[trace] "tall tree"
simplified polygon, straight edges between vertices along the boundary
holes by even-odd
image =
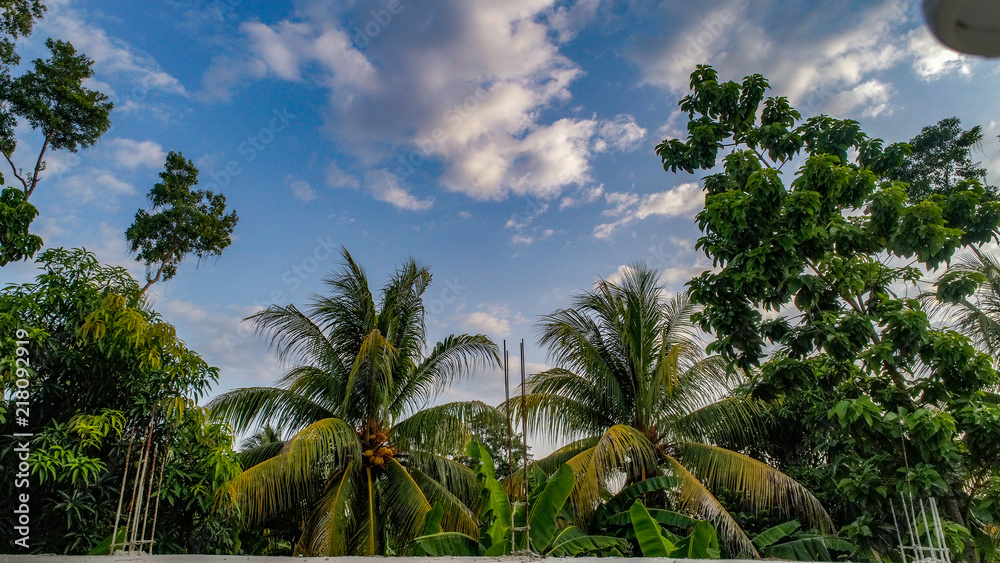
[[[902,165],[887,174],[888,178],[905,182],[908,186],[906,190],[912,203],[918,202],[933,194],[948,194],[958,184],[964,181],[976,180],[983,184],[984,191],[994,200],[998,194],[998,187],[986,184],[987,170],[978,162],[973,162],[971,155],[973,149],[979,146],[983,137],[982,127],[977,125],[967,130],[962,129],[960,120],[956,117],[941,119],[937,124],[923,127],[918,135],[909,141],[912,153],[906,157]]]
[[[813,490],[824,491],[838,509],[836,516],[856,542],[880,551],[895,549],[889,499],[936,496],[941,499],[949,537],[965,543],[964,556],[973,561],[978,557],[967,533],[986,535],[995,511],[985,504],[1000,456],[1000,448],[988,442],[1000,436],[1000,407],[980,391],[998,382],[990,360],[958,333],[932,327],[919,301],[904,292],[922,278],[922,271],[947,262],[959,247],[986,242],[997,235],[1000,204],[987,198],[978,180],[965,180],[915,203],[907,203],[907,185],[889,179],[910,150],[906,143],[887,145],[864,134],[856,121],[819,116],[802,121],[785,97],[765,97],[769,84],[760,74],[746,77],[742,83],[720,82],[713,67],[699,66],[691,76],[691,92],[678,104],[689,116],[687,139],[668,139],[655,148],[667,171],[714,169],[724,148],[721,170],[704,178],[705,208],[696,216],[703,235],[696,244],[719,267],[688,282],[694,300],[705,308],[695,318],[718,338],[708,347],[745,369],[762,366],[756,394],[781,401],[784,441],[800,454],[797,464],[813,474]],[[802,163],[788,187],[783,180],[783,166],[802,152]],[[790,459],[785,446],[768,452],[779,462]],[[951,283],[946,291],[968,294],[972,287]]]
[[[468,422],[492,415],[492,427],[505,427],[504,414],[480,402],[452,403],[424,408],[427,403],[453,380],[499,362],[496,345],[483,335],[450,335],[426,352],[423,295],[431,280],[430,270],[410,259],[397,270],[376,300],[364,271],[344,249],[342,270],[324,280],[331,295],[315,297],[306,312],[293,305],[273,306],[249,318],[260,333],[270,335],[271,344],[291,366],[275,387],[243,388],[226,393],[210,402],[214,413],[244,432],[268,423],[289,437],[279,454],[249,468],[231,484],[231,495],[251,526],[293,521],[302,525],[295,552],[304,555],[382,555],[401,552],[424,528],[424,519],[435,501],[444,505],[443,529],[474,534],[477,524],[470,509],[476,489],[472,470],[454,460],[471,437]]]
[[[36,260],[41,270],[35,282],[0,289],[0,378],[4,399],[0,404],[0,468],[13,474],[19,463],[15,433],[31,432],[31,547],[37,553],[83,554],[112,533],[131,435],[140,445],[150,433],[160,452],[166,451],[163,496],[158,518],[157,551],[201,552],[231,547],[233,541],[213,510],[213,492],[239,466],[231,447],[231,430],[202,418],[195,403],[217,379],[219,372],[178,339],[174,329],[144,303],[138,285],[125,268],[102,266],[90,252],[57,248],[44,250]],[[13,513],[0,516],[0,550],[19,549],[12,544]],[[0,503],[12,507],[19,491],[13,479],[0,480]],[[15,362],[17,342],[27,351],[27,368]],[[15,413],[26,404],[26,426],[16,426]],[[25,377],[29,387],[16,386],[17,377]],[[137,474],[134,454],[128,475]]]
[[[210,256],[219,256],[232,242],[231,236],[239,219],[235,211],[226,214],[226,201],[224,195],[205,190],[191,190],[198,182],[198,170],[190,160],[185,160],[181,153],[171,151],[167,157],[164,171],[160,173],[161,182],[155,184],[148,195],[153,213],[139,209],[133,223],[125,233],[131,252],[136,255],[136,260],[145,263],[147,272],[143,294],[156,282],[170,280],[176,273],[178,264],[189,254],[195,254],[199,260]]]
[[[10,262],[30,258],[42,246],[42,240],[29,232],[31,223],[38,213],[36,208],[28,201],[38,184],[45,166],[45,156],[49,149],[75,151],[92,146],[110,127],[109,114],[113,105],[103,93],[86,88],[82,83],[93,75],[92,67],[93,61],[76,51],[70,43],[49,39],[46,44],[52,54],[48,60],[36,59],[31,70],[12,80],[5,66],[0,74],[0,149],[9,165],[13,176],[20,184],[20,188],[6,187],[0,197],[0,267]],[[15,164],[13,159],[18,143],[12,131],[19,117],[42,135],[41,147],[31,167],[26,171]],[[5,11],[0,19],[0,33],[6,26],[21,33],[31,28],[31,14],[40,13],[40,7],[36,3],[18,0],[12,4],[16,13]],[[4,43],[0,39],[0,59],[5,51]]]
[[[32,69],[2,87],[3,100],[7,100],[14,115],[24,119],[31,127],[42,135],[42,145],[32,168],[27,173],[15,165],[12,158],[18,142],[11,136],[4,139],[0,148],[8,162],[15,178],[21,183],[27,201],[36,188],[45,165],[44,156],[49,149],[75,151],[92,146],[110,127],[109,114],[113,106],[105,94],[87,88],[82,84],[93,75],[93,61],[83,54],[78,54],[70,42],[48,39],[45,44],[52,54],[48,60],[35,59]]]
[[[738,371],[728,369],[720,356],[706,356],[689,320],[696,307],[683,295],[668,299],[655,271],[638,263],[627,270],[620,282],[599,281],[594,290],[574,297],[570,306],[542,317],[540,344],[547,346],[558,367],[531,376],[526,383],[526,399],[512,399],[519,412],[526,412],[532,429],[546,433],[552,438],[577,440],[539,463],[567,463],[578,476],[573,501],[579,519],[585,519],[620,471],[630,483],[661,473],[661,466],[681,480],[680,501],[684,509],[694,511],[716,523],[734,552],[760,556],[751,541],[709,489],[723,487],[744,493],[753,509],[776,508],[799,513],[811,524],[829,531],[830,519],[811,493],[781,472],[747,456],[713,445],[721,436],[745,436],[754,423],[756,407],[748,397],[733,392],[743,381]]]

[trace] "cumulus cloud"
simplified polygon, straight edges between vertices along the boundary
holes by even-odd
[[[120,167],[132,170],[142,167],[154,169],[163,167],[166,157],[166,153],[160,144],[149,140],[139,141],[123,138],[117,138],[101,143],[110,151],[112,160]]]
[[[907,52],[913,59],[913,68],[922,79],[929,80],[948,74],[956,72],[965,75],[971,75],[970,57],[946,48],[936,39],[932,35],[926,26],[920,26],[909,33],[907,37]]]
[[[399,177],[385,170],[374,170],[365,174],[364,181],[365,186],[377,200],[388,203],[402,210],[417,211],[424,211],[433,207],[433,199],[419,199],[408,191]]]
[[[405,9],[359,45],[356,29],[364,29],[370,11],[360,5],[347,10],[314,0],[299,5],[293,18],[271,24],[247,22],[240,27],[247,54],[239,62],[237,53],[222,54],[213,68],[227,68],[221,77],[205,75],[205,87],[229,96],[238,74],[255,79],[262,73],[279,79],[323,85],[331,90],[327,121],[333,137],[369,172],[377,169],[403,179],[419,164],[430,159],[442,163],[440,182],[446,189],[483,200],[501,200],[513,194],[553,198],[568,187],[588,184],[595,136],[603,130],[602,147],[630,147],[645,131],[626,116],[612,122],[579,118],[544,119],[544,109],[571,99],[569,87],[582,71],[560,51],[545,15],[552,15],[552,0],[504,2],[457,0],[405,5]],[[396,189],[377,192],[410,206],[426,205],[426,200],[408,200]]]
[[[99,199],[109,204],[117,200],[115,196],[132,194],[136,191],[131,184],[121,180],[108,170],[89,168],[79,173],[60,179],[57,185],[58,189],[64,192],[69,196],[80,202],[90,202]]]
[[[595,152],[602,152],[610,148],[623,152],[637,149],[647,134],[647,130],[636,123],[634,116],[626,114],[619,114],[614,120],[603,122],[598,129],[594,146]]]
[[[597,225],[593,231],[593,237],[600,239],[609,239],[616,230],[637,220],[641,220],[653,215],[670,217],[691,215],[695,211],[701,208],[703,201],[700,185],[694,182],[679,185],[667,191],[644,195],[622,192],[612,192],[604,195],[608,208],[602,213],[614,220]]]
[[[696,64],[709,63],[717,69],[723,79],[739,79],[749,72],[759,72],[768,78],[774,90],[809,112],[819,112],[826,102],[842,92],[850,92],[879,73],[897,65],[907,57],[906,32],[921,24],[903,0],[883,0],[865,5],[849,16],[840,13],[836,18],[824,10],[815,10],[815,3],[798,0],[792,2],[735,0],[731,1],[709,1],[701,11],[678,7],[665,10],[663,17],[673,19],[684,32],[675,35],[639,37],[629,56],[642,70],[644,83],[666,87],[680,93],[688,90],[688,79]],[[880,97],[869,100],[876,108],[884,103]],[[782,33],[770,32],[779,27]]]
[[[480,333],[500,338],[506,338],[510,333],[510,323],[507,319],[491,313],[483,311],[476,311],[465,315],[462,321],[463,330],[468,333]]]

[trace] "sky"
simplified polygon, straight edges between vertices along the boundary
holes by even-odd
[[[548,367],[546,352],[536,345],[538,318],[639,259],[662,271],[662,282],[674,292],[711,264],[694,246],[699,234],[694,217],[703,204],[700,175],[665,173],[653,149],[662,139],[683,136],[686,116],[676,109],[695,64],[712,63],[724,81],[759,72],[769,79],[773,95],[786,95],[805,116],[824,114],[859,120],[867,133],[891,141],[904,141],[941,119],[957,115],[965,126],[983,125],[985,138],[977,154],[994,184],[1000,182],[1000,68],[997,61],[961,56],[938,45],[925,29],[918,2],[896,0],[820,3],[804,0],[607,1],[493,0],[254,1],[234,0],[136,2],[57,0],[19,50],[25,62],[44,55],[47,36],[67,40],[94,60],[94,76],[87,84],[113,99],[112,128],[94,147],[77,153],[52,152],[32,201],[41,212],[33,227],[48,246],[87,247],[105,264],[125,265],[141,280],[144,269],[128,255],[124,232],[146,200],[169,151],[179,151],[200,169],[200,188],[223,193],[240,218],[232,245],[217,259],[184,261],[174,279],[151,287],[154,308],[177,327],[178,335],[222,374],[212,394],[238,387],[271,384],[285,368],[241,319],[272,304],[305,304],[338,265],[342,245],[365,267],[376,288],[410,255],[430,267],[435,279],[425,297],[430,342],[452,333],[484,333],[513,349],[512,371],[517,372],[516,344],[524,338],[528,374]],[[439,401],[477,399],[496,404],[504,397],[502,373],[477,373],[446,391]],[[36,156],[41,139],[21,124],[16,162],[24,166]],[[18,263],[0,271],[0,284],[29,281],[38,273],[31,263]]]

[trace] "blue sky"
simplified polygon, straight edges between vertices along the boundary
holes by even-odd
[[[769,78],[775,95],[787,95],[807,116],[822,113],[859,119],[868,133],[893,141],[910,139],[923,126],[953,115],[987,130],[980,157],[995,184],[1000,167],[998,62],[961,57],[938,46],[924,29],[918,3],[894,0],[853,2],[710,0],[699,3],[519,0],[376,0],[368,2],[214,0],[145,2],[63,0],[49,3],[49,13],[21,50],[26,61],[44,54],[45,37],[65,38],[95,60],[94,86],[114,99],[113,128],[95,147],[77,154],[53,153],[32,201],[42,213],[34,225],[49,246],[87,246],[105,263],[128,265],[139,278],[144,271],[127,256],[123,233],[162,169],[166,151],[180,151],[201,169],[201,186],[220,191],[241,217],[233,245],[216,261],[183,263],[175,279],[152,287],[156,309],[177,326],[181,337],[223,373],[217,390],[273,382],[282,368],[240,319],[272,303],[304,303],[337,264],[336,248],[344,244],[378,284],[408,255],[430,265],[435,281],[427,295],[431,339],[453,332],[484,332],[498,341],[526,339],[528,371],[543,368],[546,354],[534,346],[536,319],[636,259],[664,270],[663,282],[676,291],[709,264],[695,249],[694,215],[702,204],[698,175],[664,173],[652,149],[661,139],[682,134],[685,118],[675,110],[695,63],[711,62],[727,80],[758,72]],[[448,391],[443,399],[478,398],[495,404],[504,393],[500,373],[480,375]],[[4,283],[33,278],[32,264],[4,267]],[[23,127],[17,158],[27,163],[39,142]]]

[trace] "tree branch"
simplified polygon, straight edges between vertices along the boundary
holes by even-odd
[[[43,160],[43,157],[46,151],[50,140],[50,136],[46,135],[43,145],[37,159],[31,178],[30,188],[26,188],[25,199],[29,198],[36,186],[39,180],[39,172],[43,169],[45,164]]]
[[[26,181],[18,172],[17,168],[10,157],[6,151],[2,151],[5,157],[11,168],[14,175],[23,185],[25,194],[26,194],[25,198],[26,200],[29,193],[28,186]]]

